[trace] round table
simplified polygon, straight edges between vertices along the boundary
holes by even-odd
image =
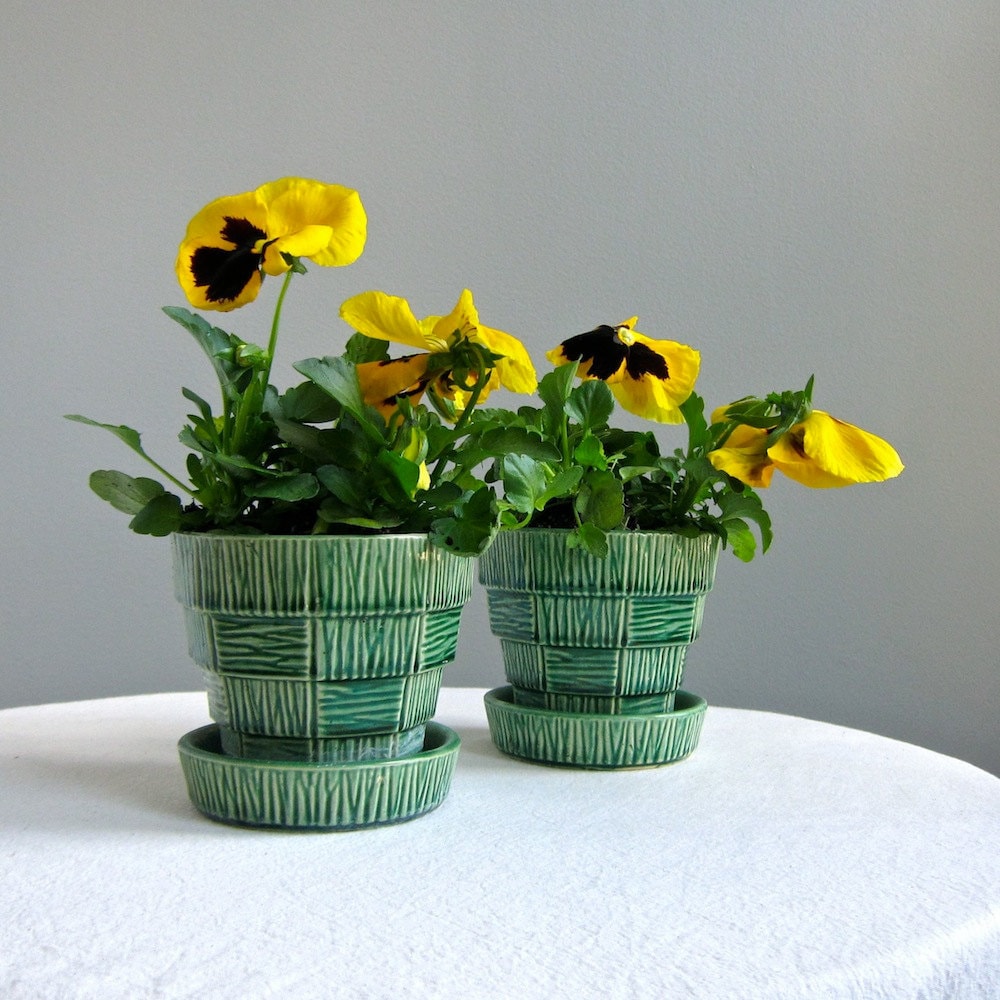
[[[795,998],[995,998],[1000,996],[1000,780],[963,762],[874,735],[783,715],[709,707],[700,747],[690,759],[665,768],[622,772],[573,771],[529,764],[501,756],[489,740],[480,689],[442,689],[436,718],[459,732],[463,743],[449,796],[438,810],[408,823],[348,833],[288,833],[240,829],[206,820],[189,804],[175,748],[180,735],[208,721],[203,693],[156,695],[11,709],[0,712],[0,993],[4,998],[425,998]]]

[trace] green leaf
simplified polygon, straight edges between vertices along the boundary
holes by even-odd
[[[487,487],[481,487],[457,504],[450,516],[437,519],[431,524],[430,535],[432,542],[457,555],[468,556],[477,555],[486,549],[496,532],[498,523],[498,506],[493,492]]]
[[[416,491],[420,475],[420,469],[419,465],[391,451],[383,450],[378,456],[377,461],[380,467],[388,472],[392,481],[402,492],[407,498],[412,497]],[[382,492],[386,499],[392,500],[395,498]]]
[[[81,415],[72,414],[66,415],[66,419],[106,430],[113,434],[169,480],[183,490],[189,492],[186,486],[164,469],[143,450],[139,432],[125,425],[113,425],[98,422]]]
[[[704,416],[704,400],[693,392],[679,407],[688,427],[689,440],[688,451],[691,456],[710,444],[711,436],[708,432],[708,425]]]
[[[467,451],[463,448],[462,459],[472,466],[489,457],[502,457],[514,454],[526,456],[539,461],[557,462],[562,457],[559,449],[551,442],[543,440],[537,431],[521,427],[501,427],[489,429],[481,434],[475,442],[471,442]]]
[[[320,519],[329,524],[345,525],[351,527],[379,531],[397,526],[400,522],[398,518],[385,518],[360,514],[350,507],[333,498],[329,498],[322,503],[318,512]]]
[[[144,458],[149,459],[141,445],[141,437],[139,432],[125,425],[115,425],[99,422],[84,416],[76,414],[68,414],[65,418],[69,420],[81,423],[90,426],[104,429],[115,435],[133,450]]]
[[[243,344],[240,339],[208,323],[204,318],[181,307],[163,306],[164,313],[191,333],[211,362],[224,395],[228,399],[233,399],[240,395],[252,377],[251,369],[237,363],[236,356]]]
[[[624,489],[622,484],[611,471],[596,471],[586,476],[576,503],[576,509],[582,521],[593,525],[603,531],[609,531],[621,526],[624,520]]]
[[[573,496],[578,492],[580,483],[584,474],[584,470],[576,465],[568,469],[558,471],[550,480],[540,500],[542,504],[546,504],[549,500]]]
[[[218,451],[198,439],[186,426],[178,436],[178,440],[186,446],[202,454],[206,464],[211,464],[223,469],[244,481],[256,476],[276,478],[284,474],[279,470],[262,466],[242,456]]]
[[[565,406],[566,414],[584,429],[590,431],[606,425],[614,410],[614,397],[608,385],[600,379],[589,379],[577,386],[570,394]]]
[[[246,490],[246,495],[254,498],[279,500],[292,503],[313,498],[319,493],[319,484],[315,476],[307,473],[291,473],[272,480]]]
[[[588,432],[574,449],[573,458],[578,465],[591,469],[607,469],[607,460],[601,442],[596,436]]]
[[[720,510],[719,521],[723,529],[728,533],[730,522],[736,520],[746,528],[746,520],[752,521],[757,526],[761,539],[761,553],[767,552],[773,539],[770,517],[767,513],[758,494],[752,489],[741,484],[738,492],[730,488],[718,495],[716,501]]]
[[[568,364],[556,368],[541,379],[537,391],[544,404],[543,410],[539,416],[544,433],[552,440],[560,440],[567,419],[565,408],[578,366],[574,364]],[[522,407],[520,412],[524,413],[527,408]]]
[[[359,486],[359,475],[355,472],[336,465],[328,465],[319,468],[316,473],[317,478],[330,493],[354,512],[363,512],[366,516],[370,513],[372,505],[370,499]]]
[[[609,549],[606,532],[592,523],[586,522],[576,529],[568,538],[570,547],[581,547],[595,557],[603,559],[607,557]]]
[[[183,396],[196,404],[202,417],[206,424],[214,427],[214,416],[210,404],[197,394],[186,387],[182,387],[181,391]]]
[[[135,478],[114,470],[99,470],[92,473],[89,479],[89,484],[94,493],[120,511],[127,514],[136,515],[153,499],[165,493],[164,487],[159,483],[151,479],[143,477]]]
[[[168,535],[180,529],[181,525],[181,502],[177,496],[165,492],[150,500],[134,518],[130,523],[130,528],[137,533],[161,537]]]
[[[756,549],[756,541],[749,527],[744,520],[734,518],[725,521],[722,525],[726,542],[731,548],[735,556],[745,562],[749,562],[753,559]]]
[[[338,428],[319,428],[275,417],[275,426],[281,440],[319,464],[327,464],[334,460],[344,462],[346,457],[352,454],[357,438],[349,433]]]
[[[360,333],[356,333],[347,340],[343,354],[346,359],[354,365],[384,360],[388,357],[389,346],[387,341],[369,337]]]
[[[503,483],[506,499],[514,509],[524,513],[531,513],[542,500],[546,491],[547,481],[546,469],[542,463],[523,455],[509,455],[503,462]]]
[[[311,358],[295,363],[293,367],[317,386],[337,401],[360,421],[367,423],[366,409],[355,367],[343,357],[326,357],[321,359]]]
[[[578,366],[574,364],[565,364],[557,367],[542,378],[539,383],[537,392],[539,397],[547,408],[554,408],[562,412],[568,400]]]
[[[325,423],[336,419],[340,412],[340,408],[336,401],[314,383],[308,381],[287,390],[272,403],[268,400],[270,414],[276,421],[280,418],[305,423]]]

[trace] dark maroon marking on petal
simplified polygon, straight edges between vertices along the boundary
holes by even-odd
[[[626,371],[629,377],[636,381],[643,375],[648,374],[660,380],[666,380],[670,377],[667,363],[664,357],[644,344],[636,343],[627,348]]]
[[[229,250],[212,247],[199,247],[192,253],[190,264],[196,286],[206,288],[205,297],[208,301],[221,303],[236,300],[259,270],[260,255],[244,248]]]
[[[590,375],[603,380],[610,378],[619,370],[628,353],[627,347],[618,339],[615,328],[603,324],[591,331],[571,337],[560,345],[564,356],[570,361],[590,362]]]
[[[618,373],[624,361],[628,377],[637,380],[647,374],[661,380],[669,379],[669,369],[665,358],[643,343],[623,344],[618,335],[618,328],[602,325],[592,331],[569,338],[561,346],[564,356],[571,361],[590,362],[589,375],[604,380]]]
[[[226,216],[220,235],[223,239],[238,248],[250,249],[260,240],[266,239],[266,233],[248,220],[243,218]]]
[[[247,219],[236,217],[226,216],[219,236],[233,246],[232,250],[216,247],[199,247],[192,253],[190,264],[195,285],[206,289],[205,297],[208,301],[222,303],[237,299],[260,267],[261,254],[253,251],[259,240],[266,239],[266,233]]]
[[[387,358],[378,360],[377,363],[380,367],[383,367],[399,363],[409,362],[413,358],[417,356],[419,352],[416,352],[410,355],[397,357],[398,358]]]

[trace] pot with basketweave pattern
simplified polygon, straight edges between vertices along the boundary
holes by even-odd
[[[174,533],[175,593],[183,606],[190,653],[206,679],[210,713],[216,724],[182,739],[181,753],[191,797],[202,811],[215,818],[252,825],[325,829],[349,828],[408,819],[434,808],[446,796],[458,747],[457,736],[432,721],[444,666],[455,657],[461,611],[471,592],[472,562],[436,548],[422,535],[334,536],[280,536]]]
[[[705,598],[713,583],[721,544],[718,536],[706,533],[691,536],[667,532],[619,531],[608,534],[609,552],[604,559],[567,544],[567,530],[528,529],[501,533],[480,560],[480,579],[487,589],[491,628],[500,641],[508,687],[492,690],[485,699],[493,742],[510,755],[543,763],[600,768],[651,766],[671,762],[689,755],[697,745],[706,704],[701,698],[680,689],[688,646],[700,633]]]

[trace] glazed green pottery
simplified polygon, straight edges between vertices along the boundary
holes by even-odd
[[[686,536],[665,532],[620,531],[609,534],[609,553],[603,560],[567,543],[568,532],[551,529],[527,529],[501,533],[480,560],[479,576],[487,591],[491,629],[499,639],[509,688],[493,699],[489,715],[495,743],[516,756],[552,763],[592,767],[629,767],[668,763],[690,754],[698,739],[704,702],[676,704],[688,647],[700,633],[706,596],[713,585],[721,544],[717,535]],[[590,719],[615,716],[634,721],[593,732],[594,739],[633,740],[640,731],[642,747],[634,761],[629,752],[594,751],[593,760],[579,747],[583,736],[575,716]],[[548,725],[538,745],[523,737],[525,730],[541,720]],[[494,730],[502,716],[523,735],[517,741]],[[555,723],[565,716],[578,725],[571,735]],[[669,722],[675,714],[684,724]],[[650,748],[659,739],[660,751]]]
[[[426,727],[435,710],[444,666],[455,657],[461,610],[471,594],[472,560],[451,556],[417,535],[343,536],[271,536],[177,533],[173,537],[175,593],[183,608],[190,655],[204,671],[211,717],[217,722],[210,737],[200,736],[199,748],[210,739],[211,772],[227,783],[246,782],[245,797],[233,791],[226,806],[202,810],[215,818],[251,825],[300,825],[274,819],[299,813],[270,806],[267,815],[239,811],[239,803],[258,800],[254,789],[266,774],[269,790],[292,789],[312,775],[318,789],[340,787],[337,767],[359,775],[357,766],[414,758],[406,781],[428,781],[439,769],[419,764],[429,751]],[[325,829],[365,825],[363,808],[342,824],[317,804],[306,811],[326,818],[303,820],[304,827]],[[185,768],[192,800],[200,809],[207,796],[193,786],[189,763]],[[406,790],[399,801],[425,801]],[[391,822],[393,817],[381,814],[371,822]]]
[[[185,735],[178,745],[191,800],[201,812],[214,819],[237,825],[305,830],[346,830],[408,821],[437,807],[447,796],[459,747],[459,737],[447,727],[429,721],[421,752],[390,760],[359,761],[343,764],[313,764],[299,761],[251,760],[229,757],[222,749],[217,726],[206,726]]]
[[[690,755],[697,746],[707,705],[703,698],[677,690],[672,711],[630,715],[560,711],[515,704],[508,685],[486,693],[485,704],[491,736],[497,748],[509,755],[537,763],[593,769],[625,769],[657,766],[678,761]]]

